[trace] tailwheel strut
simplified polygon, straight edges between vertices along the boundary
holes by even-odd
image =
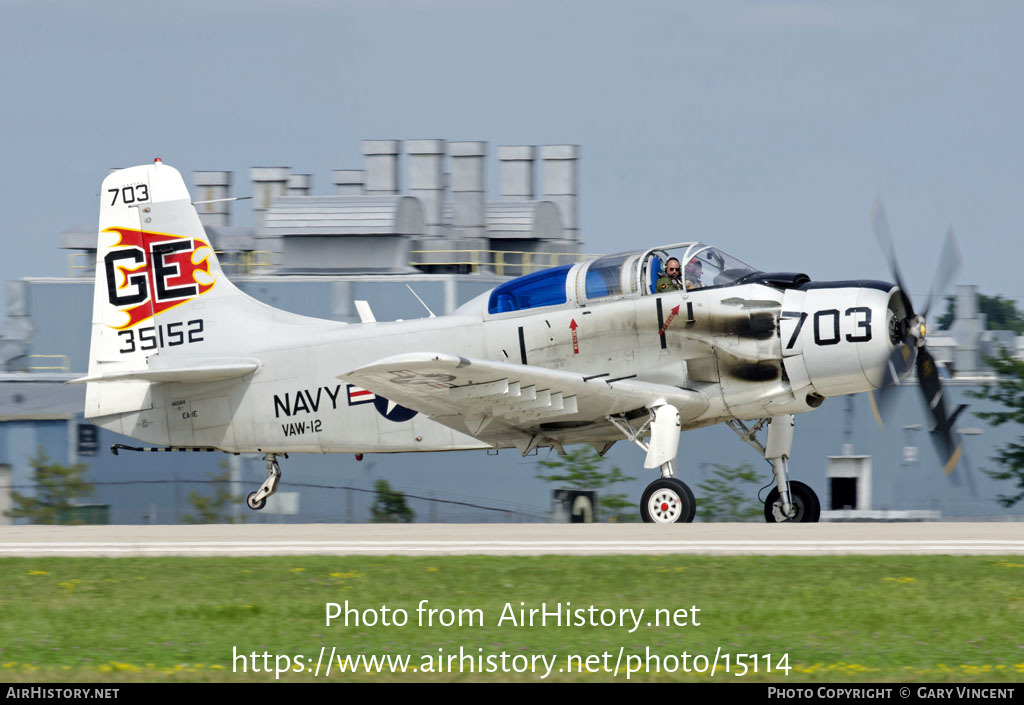
[[[263,457],[267,464],[267,469],[268,477],[256,492],[250,493],[247,498],[246,502],[250,509],[255,510],[260,510],[265,506],[267,498],[275,494],[282,474],[276,458],[278,454],[268,453]]]

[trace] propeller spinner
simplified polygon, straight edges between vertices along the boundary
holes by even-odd
[[[953,425],[967,405],[961,405],[951,414],[947,413],[936,362],[925,346],[927,314],[933,302],[941,296],[959,268],[961,259],[954,232],[949,228],[929,298],[923,313],[916,313],[900,272],[884,208],[879,196],[872,210],[871,220],[878,241],[887,259],[899,290],[899,298],[890,309],[890,337],[894,347],[888,363],[888,372],[881,386],[871,397],[879,423],[892,401],[892,388],[915,367],[927,412],[932,422],[931,436],[944,466],[945,473],[950,475],[960,459],[962,447],[953,440]]]

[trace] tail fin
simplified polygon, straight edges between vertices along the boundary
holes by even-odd
[[[256,364],[242,364],[223,337],[217,342],[209,339],[210,317],[229,318],[259,304],[235,288],[224,275],[179,171],[158,161],[152,164],[119,170],[107,176],[102,185],[89,368],[87,382],[86,417],[149,409],[149,384],[159,381],[181,381],[242,374],[255,368]]]
[[[94,376],[102,366],[111,371],[144,367],[146,359],[171,342],[182,345],[189,335],[187,320],[179,326],[169,322],[161,334],[154,325],[159,315],[174,309],[183,313],[208,297],[214,297],[224,281],[219,264],[178,170],[158,162],[113,172],[102,182],[89,374]]]

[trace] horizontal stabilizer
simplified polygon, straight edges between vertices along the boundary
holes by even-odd
[[[153,367],[136,370],[120,370],[74,379],[69,383],[81,383],[127,381],[146,381],[152,383],[185,383],[219,381],[243,376],[255,372],[261,364],[256,360],[194,362],[188,365],[163,368]]]

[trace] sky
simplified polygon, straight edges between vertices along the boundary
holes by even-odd
[[[942,236],[953,225],[965,257],[959,283],[979,283],[985,293],[1024,298],[1015,243],[1021,234],[1024,173],[1023,4],[1010,2],[833,2],[512,0],[273,0],[161,3],[0,0],[0,190],[2,201],[0,279],[66,274],[67,253],[56,248],[62,229],[96,224],[99,184],[109,169],[162,159],[188,175],[194,170],[234,170],[236,195],[248,195],[248,167],[275,164],[314,174],[314,193],[331,193],[331,169],[362,168],[361,139],[484,140],[490,144],[489,196],[497,199],[496,146],[504,144],[580,144],[580,217],[586,252],[608,252],[700,238],[765,271],[803,271],[815,279],[891,278],[871,230],[869,212],[877,195],[883,194],[906,284],[920,298],[930,291]]]

